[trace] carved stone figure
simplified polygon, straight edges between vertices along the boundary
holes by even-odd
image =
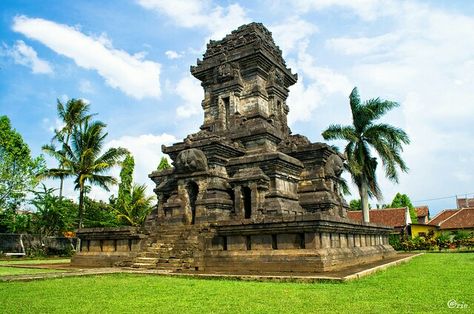
[[[188,172],[206,171],[208,168],[207,158],[201,150],[192,148],[190,149],[184,150],[179,153],[174,164],[177,172],[181,173]]]
[[[325,167],[325,172],[326,176],[330,176],[338,178],[342,174],[344,167],[342,159],[338,156],[338,155],[334,154],[327,159]]]

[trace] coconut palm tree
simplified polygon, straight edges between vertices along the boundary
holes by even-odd
[[[146,196],[146,185],[133,184],[130,193],[130,197],[127,201],[117,204],[116,211],[117,217],[122,220],[127,224],[133,226],[138,226],[142,225],[146,218],[150,213],[152,209],[153,196]]]
[[[106,173],[119,162],[120,159],[128,153],[127,149],[119,148],[110,148],[102,154],[102,151],[107,133],[104,132],[106,125],[99,121],[90,121],[87,119],[72,131],[70,143],[63,142],[63,149],[59,150],[50,149],[48,146],[44,147],[45,152],[62,161],[62,167],[55,169],[50,169],[45,172],[44,176],[53,178],[70,177],[74,178],[75,189],[79,191],[79,197],[78,228],[82,227],[84,207],[84,195],[86,191],[86,183],[98,186],[108,191],[110,185],[117,183],[116,179]]]
[[[348,126],[336,125],[330,125],[322,134],[323,138],[327,140],[345,140],[348,142],[345,148],[345,154],[347,159],[346,168],[349,171],[354,182],[358,188],[361,199],[361,204],[363,212],[363,221],[369,222],[369,215],[368,196],[372,197],[381,198],[381,192],[376,179],[377,158],[372,156],[372,151],[376,152],[382,162],[386,177],[392,181],[398,183],[398,169],[404,172],[408,172],[408,168],[401,157],[401,153],[403,150],[402,144],[409,144],[410,141],[408,135],[401,129],[385,123],[374,123],[386,113],[392,109],[400,105],[396,102],[384,100],[377,98],[361,102],[356,86],[352,91],[349,97],[353,121],[353,124]]]
[[[68,100],[64,105],[58,98],[57,103],[57,113],[63,125],[61,129],[55,130],[55,135],[52,140],[64,145],[65,144],[69,144],[70,136],[80,124],[89,119],[94,115],[88,114],[90,106],[81,99],[74,99]],[[60,181],[59,196],[60,200],[62,198],[63,190],[64,177],[59,177]],[[43,149],[50,151],[56,149],[53,143],[43,146]],[[59,159],[62,155],[60,153],[53,156],[59,161],[59,168],[63,168],[63,160]],[[65,148],[63,147],[59,149]]]

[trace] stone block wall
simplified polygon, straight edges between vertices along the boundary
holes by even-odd
[[[71,253],[75,247],[77,239],[75,238],[44,236],[36,234],[15,234],[9,233],[7,234],[0,234],[0,253],[7,254],[23,254],[28,255],[42,253],[40,254],[57,255],[66,255]]]
[[[286,272],[311,273],[341,269],[351,265],[371,262],[396,254],[388,242],[388,236],[391,229],[371,224],[364,224],[351,221],[341,218],[328,217],[324,218],[320,214],[293,219],[283,218],[279,220],[248,224],[226,224],[218,226],[215,238],[210,241],[205,259],[205,270],[211,272],[276,273]]]
[[[75,254],[70,263],[75,266],[94,267],[106,267],[124,265],[131,263],[141,250],[147,235],[141,234],[135,227],[119,227],[117,228],[87,228],[79,230],[77,234],[81,240],[80,251]]]

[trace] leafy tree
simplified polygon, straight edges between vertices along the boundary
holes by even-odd
[[[355,200],[351,200],[349,204],[349,209],[347,210],[353,211],[357,211],[362,210],[361,201],[360,199],[353,199]],[[369,203],[369,209],[371,209],[371,205]]]
[[[32,217],[31,213],[19,213],[12,209],[8,209],[0,213],[0,233],[30,233],[32,229]]]
[[[111,204],[101,201],[97,201],[92,199],[88,197],[84,197],[85,206],[83,223],[85,228],[98,227],[115,227],[121,225],[119,221],[116,216],[115,211]]]
[[[172,168],[172,167],[169,163],[168,159],[167,158],[163,156],[160,161],[159,166],[158,164],[157,170],[163,170]]]
[[[124,204],[129,204],[131,200],[131,194],[133,178],[133,172],[135,164],[133,156],[128,154],[122,163],[122,168],[120,174],[120,178],[121,180],[119,184],[118,197],[116,201],[118,207],[122,207],[127,206]]]
[[[134,226],[138,226],[142,225],[146,218],[150,213],[152,209],[153,196],[146,196],[146,185],[142,185],[134,184],[131,190],[131,197],[130,202],[126,203],[121,207],[117,207],[117,215],[119,219],[123,222],[128,225]]]
[[[349,210],[355,211],[360,210],[362,210],[361,203],[360,199],[353,199],[355,200],[351,200],[349,204]]]
[[[117,200],[111,199],[111,202],[115,208],[117,216],[122,223],[133,226],[140,226],[145,220],[147,216],[152,210],[152,203],[153,197],[146,197],[146,186],[144,185],[132,184],[133,177],[134,161],[133,156],[127,156],[122,164],[122,169],[120,174],[121,182],[119,186],[118,196]]]
[[[43,146],[43,149],[50,152],[57,150],[53,143],[57,140],[61,146],[57,154],[52,154],[52,156],[58,159],[60,169],[64,168],[64,161],[62,158],[65,147],[64,144],[69,145],[70,137],[80,126],[84,122],[89,119],[94,115],[87,114],[89,110],[89,104],[87,104],[81,99],[70,99],[65,105],[59,100],[57,100],[57,113],[63,124],[62,128],[58,130],[55,130],[55,134],[50,145]],[[59,176],[60,182],[59,196],[62,197],[63,191],[64,176]]]
[[[27,192],[35,187],[38,182],[37,175],[45,168],[45,163],[43,157],[32,158],[29,147],[23,140],[20,134],[14,129],[12,129],[10,121],[7,116],[0,116],[0,211],[9,209],[14,210],[24,201]]]
[[[63,160],[63,168],[50,169],[45,172],[44,176],[53,178],[70,177],[74,177],[75,188],[79,193],[78,228],[82,228],[83,224],[84,204],[84,197],[87,182],[105,189],[109,192],[109,186],[116,183],[116,178],[105,174],[118,163],[120,159],[129,152],[122,148],[110,148],[102,154],[102,150],[107,134],[104,130],[106,125],[99,121],[90,121],[87,119],[78,127],[74,131],[71,135],[71,143],[62,142],[64,148],[60,151],[53,150],[49,147],[45,147],[45,152],[54,156],[59,154],[59,160]]]
[[[389,205],[393,208],[408,207],[410,212],[410,216],[412,221],[412,223],[417,223],[418,220],[416,211],[414,207],[411,202],[410,198],[405,194],[403,194],[397,193],[392,201],[391,205]]]
[[[369,209],[368,198],[371,197],[381,198],[381,192],[376,179],[377,158],[372,156],[371,149],[375,150],[382,162],[385,172],[386,177],[394,182],[398,182],[398,168],[405,173],[408,169],[401,157],[402,148],[402,144],[408,144],[409,140],[408,136],[403,130],[390,125],[383,123],[376,124],[375,122],[390,110],[398,106],[396,102],[381,100],[377,98],[362,102],[360,99],[357,88],[354,88],[349,97],[353,121],[352,125],[345,126],[339,125],[330,125],[322,134],[323,138],[327,140],[345,140],[348,142],[345,148],[345,154],[347,158],[346,169],[350,172],[352,179],[358,188],[361,199],[361,205],[363,213],[363,220],[369,222]]]
[[[75,222],[75,218],[77,215],[77,205],[72,201],[59,196],[54,195],[55,189],[49,188],[49,189],[42,183],[42,188],[38,191],[33,191],[34,197],[30,202],[36,209],[33,220],[33,232],[46,236],[59,235],[66,231],[70,231],[74,229]]]

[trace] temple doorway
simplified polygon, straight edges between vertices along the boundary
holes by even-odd
[[[189,197],[191,212],[191,224],[193,225],[195,224],[196,216],[196,202],[199,190],[199,189],[198,185],[194,182],[192,181],[187,184],[187,192]]]
[[[243,187],[242,190],[243,199],[244,203],[244,218],[247,219],[251,218],[252,209],[251,203],[252,205],[251,198],[251,189],[248,187]]]

